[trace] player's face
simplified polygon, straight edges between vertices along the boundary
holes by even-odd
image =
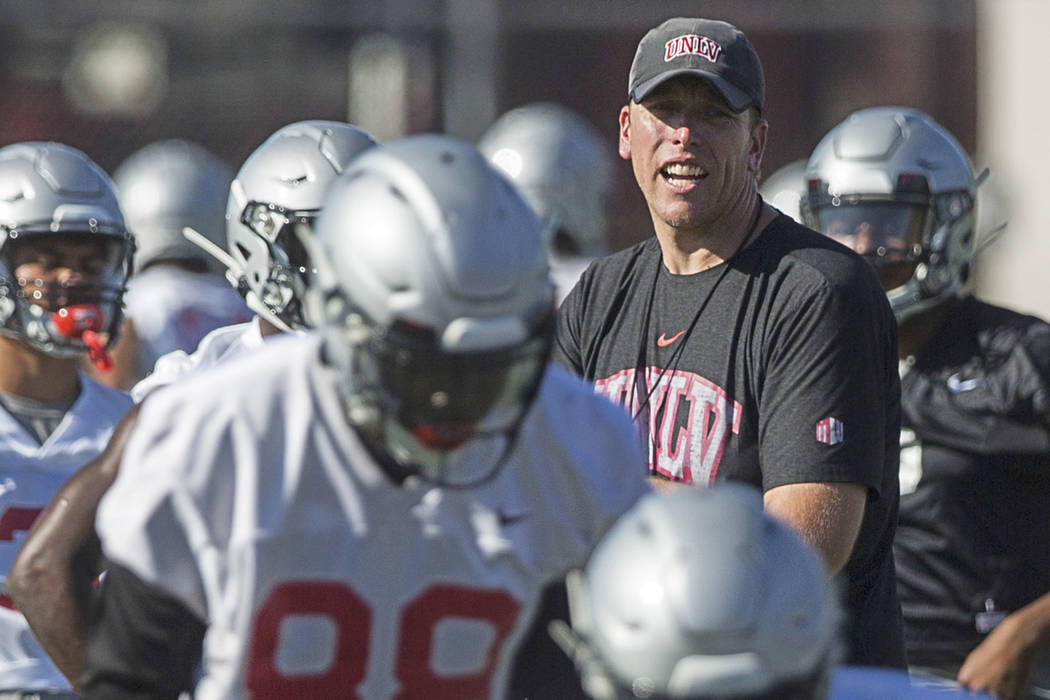
[[[718,224],[728,212],[750,194],[751,183],[760,166],[765,143],[766,123],[761,119],[752,127],[749,111],[734,113],[713,87],[701,79],[683,76],[666,81],[639,103],[632,103],[621,110],[619,150],[621,157],[631,160],[635,176],[657,226],[662,223],[674,229],[702,228]]]
[[[925,209],[912,204],[881,202],[823,208],[818,214],[822,230],[828,235],[865,257],[875,268],[885,290],[890,291],[904,285],[912,276],[922,249],[921,244],[924,229]]]
[[[56,234],[29,236],[11,240],[7,245],[11,270],[27,302],[53,310],[76,302],[78,293],[86,289],[94,290],[110,275],[118,264],[120,249],[118,242],[97,238],[87,239]]]

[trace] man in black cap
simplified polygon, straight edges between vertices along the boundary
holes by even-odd
[[[769,126],[763,116],[765,86],[762,65],[748,38],[728,22],[674,17],[648,32],[640,41],[630,72],[627,105],[620,110],[619,154],[630,162],[651,214],[655,236],[592,265],[566,299],[559,314],[554,359],[594,383],[596,390],[629,409],[648,448],[650,476],[656,485],[691,484],[708,486],[722,480],[742,480],[763,491],[766,510],[795,527],[822,555],[828,572],[840,579],[847,616],[847,663],[902,667],[904,659],[892,550],[898,504],[898,442],[900,415],[895,320],[878,280],[862,258],[763,202],[756,188]]]

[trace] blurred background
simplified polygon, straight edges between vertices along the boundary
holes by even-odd
[[[310,118],[348,120],[384,139],[415,132],[442,131],[474,141],[504,110],[539,99],[563,103],[593,122],[615,152],[618,112],[625,99],[627,74],[636,44],[646,30],[669,16],[703,16],[728,20],[747,32],[765,64],[770,134],[763,173],[808,155],[823,134],[853,110],[883,103],[921,108],[953,132],[991,177],[982,189],[982,232],[1008,219],[1007,233],[982,253],[977,264],[977,291],[984,298],[1050,318],[1050,212],[1040,198],[1050,192],[1050,106],[1044,70],[1050,65],[1050,0],[881,0],[877,3],[828,0],[661,1],[615,0],[212,0],[200,3],[180,0],[0,0],[2,115],[0,141],[55,140],[81,148],[110,172],[129,154],[153,140],[176,137],[197,141],[223,158],[234,170],[267,135],[288,122]],[[651,234],[647,211],[626,163],[620,162],[610,240],[617,249]]]

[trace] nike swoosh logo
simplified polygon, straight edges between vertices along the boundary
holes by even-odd
[[[983,377],[972,378],[968,379],[961,379],[959,373],[950,376],[947,380],[947,388],[953,393],[960,393],[969,391],[981,386],[984,382]]]
[[[682,330],[677,333],[670,338],[667,338],[665,333],[662,333],[660,337],[656,340],[658,347],[666,347],[672,344],[682,336],[686,331]]]

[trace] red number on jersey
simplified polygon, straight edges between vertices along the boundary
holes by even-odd
[[[8,506],[0,517],[0,542],[9,542],[14,540],[14,533],[28,531],[37,517],[43,511],[40,507]],[[0,592],[0,606],[11,609],[16,609],[9,596]]]
[[[0,517],[0,541],[13,541],[16,532],[29,530],[38,515],[42,512],[42,508],[36,507],[8,506]]]
[[[365,678],[373,613],[365,601],[342,582],[288,582],[275,588],[257,613],[248,660],[246,682],[252,697],[262,700],[295,697],[347,697],[348,690],[357,687]],[[519,605],[507,592],[448,585],[436,585],[428,588],[408,603],[402,611],[394,671],[401,688],[398,699],[456,700],[489,697],[491,677],[498,661],[500,649],[519,612]],[[327,669],[318,674],[284,675],[275,663],[282,620],[291,615],[323,615],[334,623],[338,631],[334,659]],[[430,664],[434,633],[439,622],[450,617],[485,621],[496,630],[483,669],[474,675],[442,676],[435,673]]]
[[[347,689],[355,687],[364,679],[371,617],[371,612],[365,602],[346,586],[337,582],[290,582],[277,587],[257,613],[248,663],[247,685],[252,697],[262,700],[302,697],[331,698],[340,697]],[[285,677],[276,666],[276,654],[281,622],[287,615],[325,615],[334,622],[338,633],[333,663],[325,673]]]

